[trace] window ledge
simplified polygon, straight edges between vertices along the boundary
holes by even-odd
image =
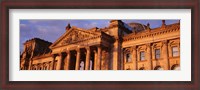
[[[126,62],[125,64],[134,63],[132,62]]]
[[[139,62],[146,62],[148,60],[139,60],[141,61],[136,61]]]
[[[162,58],[158,59],[152,59],[152,61],[159,61],[164,59]]]
[[[169,57],[169,59],[178,58],[180,58],[180,56],[176,56],[172,57]]]

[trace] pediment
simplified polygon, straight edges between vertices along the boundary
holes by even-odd
[[[57,40],[55,40],[57,41],[53,43],[50,47],[51,48],[59,46],[62,46],[76,43],[86,40],[91,39],[91,38],[99,36],[101,34],[98,32],[92,31],[82,30],[84,29],[74,28],[76,29],[71,29],[66,32]]]

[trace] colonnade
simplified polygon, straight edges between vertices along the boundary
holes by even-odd
[[[91,60],[93,61],[92,64],[92,69],[96,70],[100,70],[101,66],[100,61],[101,63],[102,47],[100,46],[96,46],[98,47],[94,47],[92,48],[90,47],[80,48],[73,50],[68,50],[64,52],[62,52],[58,54],[54,54],[52,55],[53,61],[53,65],[51,70],[80,70],[80,65],[81,61],[84,61],[84,70],[90,70],[91,64]],[[59,60],[56,60],[56,57],[60,57],[58,58],[57,59]],[[55,62],[57,61],[57,65]],[[61,66],[65,65],[64,66],[64,67]]]

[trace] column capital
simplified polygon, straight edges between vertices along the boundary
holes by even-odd
[[[151,43],[147,43],[146,45],[147,47],[151,47]]]
[[[70,50],[67,50],[66,52],[67,54],[70,53]]]
[[[93,50],[94,53],[97,53],[97,50]]]
[[[54,58],[60,54],[52,54],[53,59]]]
[[[95,46],[98,48],[98,47],[102,47],[101,43],[100,45]]]
[[[76,51],[79,52],[80,52],[80,48],[76,48]]]
[[[132,46],[131,49],[132,50],[136,50],[137,49],[136,46]]]
[[[90,50],[90,47],[89,46],[84,48],[87,50]]]
[[[163,45],[167,45],[168,41],[167,40],[163,40],[165,41],[162,41]]]
[[[62,52],[61,52],[57,54],[59,55],[57,56],[62,56]]]
[[[66,52],[62,52],[57,55],[61,56],[65,56],[66,54]]]

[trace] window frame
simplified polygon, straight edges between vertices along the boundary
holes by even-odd
[[[155,53],[155,59],[156,59],[160,59],[161,57],[161,49],[154,49]],[[159,50],[159,54],[157,54],[157,52],[155,51]],[[157,58],[157,55],[159,55],[159,57]]]
[[[140,61],[144,61],[145,59],[145,51],[140,51]],[[142,55],[143,52],[143,56]],[[143,59],[141,58],[143,57]]]
[[[176,57],[179,56],[179,51],[178,46],[173,46],[171,47],[172,51],[172,57]],[[176,52],[175,50],[174,52],[174,48],[177,48]],[[177,54],[177,55],[176,56],[176,54]]]
[[[126,54],[125,59],[126,57],[126,63],[128,63],[132,62],[132,58],[131,53],[126,53],[125,56]],[[127,55],[129,55],[129,58],[127,58]],[[129,59],[130,59],[130,60],[129,61]]]

